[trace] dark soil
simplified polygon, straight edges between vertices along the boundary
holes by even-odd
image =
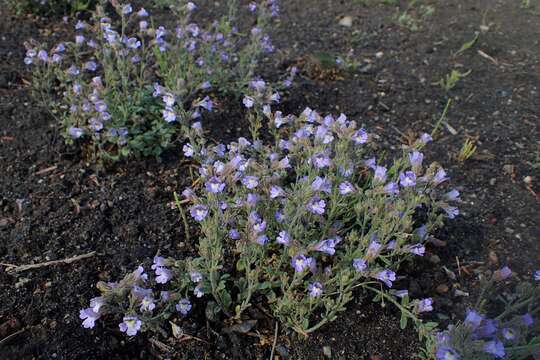
[[[540,135],[540,16],[519,7],[519,2],[503,0],[421,1],[435,7],[435,13],[421,22],[419,32],[400,27],[394,19],[397,9],[372,0],[368,6],[358,0],[283,0],[282,15],[273,32],[277,53],[266,61],[263,74],[276,78],[284,65],[299,64],[303,72],[283,107],[296,113],[308,105],[323,112],[343,112],[362,123],[381,137],[380,146],[395,150],[409,137],[432,129],[449,98],[453,99],[447,120],[450,127],[443,125],[436,142],[429,147],[427,156],[444,164],[464,199],[461,216],[447,224],[438,237],[449,245],[432,249],[403,282],[415,296],[428,295],[435,297],[435,316],[461,314],[469,299],[457,291],[476,293],[477,275],[507,264],[524,278],[540,263],[540,175],[539,171]],[[96,256],[67,265],[47,267],[13,276],[0,269],[0,359],[142,359],[153,358],[206,359],[269,358],[273,337],[273,326],[261,326],[251,335],[227,336],[199,321],[186,325],[192,334],[208,342],[189,341],[179,344],[170,339],[156,338],[174,349],[170,354],[154,340],[143,336],[130,340],[118,331],[114,321],[102,321],[91,331],[81,328],[77,313],[96,293],[96,281],[117,279],[158,252],[181,257],[194,251],[194,243],[183,241],[184,228],[172,203],[172,194],[188,185],[186,165],[175,150],[166,154],[159,163],[154,159],[134,159],[98,173],[75,149],[64,146],[48,113],[32,98],[26,80],[30,78],[22,63],[24,54],[23,41],[31,37],[42,37],[44,30],[57,21],[14,16],[1,10],[0,36],[0,262],[14,264],[38,263],[98,251]],[[400,330],[396,311],[360,299],[335,321],[306,340],[281,330],[275,355],[292,359],[324,359],[323,348],[335,359],[411,359],[419,346],[414,329]],[[212,137],[222,141],[246,132],[235,105],[224,114],[211,117]],[[344,55],[352,48],[359,66],[351,72],[323,68],[311,55],[322,52],[335,56]],[[448,93],[432,84],[455,69],[473,71]],[[476,139],[477,153],[463,163],[455,159],[466,137]],[[465,43],[483,28],[476,45],[459,56],[452,56]],[[220,12],[211,1],[199,1],[201,11]],[[352,27],[339,26],[338,21],[347,14],[353,18]],[[446,276],[443,265],[458,276],[454,282]]]

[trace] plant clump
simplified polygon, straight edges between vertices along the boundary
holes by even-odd
[[[194,305],[204,304],[207,316],[214,320],[222,316],[240,321],[246,319],[245,311],[255,304],[265,307],[282,323],[299,333],[306,335],[337,318],[354,296],[356,287],[375,294],[378,298],[394,303],[401,309],[403,326],[409,318],[419,323],[417,315],[432,310],[432,299],[410,300],[406,290],[395,289],[394,281],[400,281],[399,270],[403,263],[424,255],[431,234],[446,217],[454,218],[459,212],[452,204],[459,199],[458,191],[446,189],[447,173],[436,163],[426,165],[421,150],[432,138],[426,133],[401,155],[387,161],[373,150],[371,135],[345,116],[323,116],[308,108],[299,116],[285,115],[278,111],[272,112],[269,104],[261,106],[256,97],[245,106],[253,109],[252,120],[265,121],[274,139],[268,141],[240,138],[236,143],[211,145],[201,141],[184,145],[184,154],[200,163],[195,182],[200,186],[182,191],[183,203],[190,202],[189,213],[199,229],[197,256],[181,259],[155,257],[153,267],[155,279],[150,281],[141,268],[117,284],[99,284],[101,306],[82,310],[91,313],[91,320],[111,312],[124,318],[141,320],[142,331],[159,326],[158,319],[187,315]]]
[[[77,21],[75,40],[56,44],[49,50],[44,44],[28,43],[25,63],[33,66],[33,85],[47,106],[59,121],[63,136],[69,144],[76,142],[84,145],[91,155],[99,160],[114,161],[133,155],[158,156],[175,142],[191,136],[192,130],[200,125],[201,114],[215,108],[211,96],[237,96],[245,91],[262,54],[274,50],[265,29],[271,16],[277,15],[277,9],[265,2],[252,10],[258,21],[245,35],[233,23],[236,11],[232,0],[230,14],[206,28],[193,23],[190,16],[197,8],[192,1],[175,8],[177,25],[174,29],[154,24],[144,7],[137,11],[129,4],[121,4],[111,1],[116,13],[109,17],[99,5],[91,21]]]

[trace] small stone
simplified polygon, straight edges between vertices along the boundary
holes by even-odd
[[[353,22],[353,18],[350,16],[345,16],[339,21],[339,25],[346,27],[351,27]]]
[[[435,255],[431,255],[429,259],[432,263],[436,264],[440,263],[441,260],[439,256]]]
[[[331,349],[329,346],[324,346],[323,348],[323,352],[324,356],[328,357],[326,358],[331,358],[332,354]]]
[[[489,184],[492,186],[494,186],[496,183],[496,178],[492,178],[489,180]]]
[[[533,178],[530,176],[525,176],[523,180],[526,184],[531,185],[533,181]]]

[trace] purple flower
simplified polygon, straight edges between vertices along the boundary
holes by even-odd
[[[213,106],[211,99],[207,96],[200,102],[199,102],[198,106],[202,107],[211,113]]]
[[[169,123],[176,121],[176,114],[172,108],[170,107],[166,107],[162,112],[164,120]]]
[[[206,183],[205,186],[207,191],[211,193],[219,193],[223,191],[225,187],[225,185],[219,178],[215,177],[211,177]]]
[[[532,324],[533,326],[534,321],[533,317],[528,313],[525,314],[521,316],[521,321],[525,326],[530,327]]]
[[[165,93],[162,97],[163,102],[164,102],[167,107],[171,107],[175,105],[176,99],[174,95],[170,93]]]
[[[409,153],[409,160],[413,169],[420,169],[422,165],[423,160],[423,156],[424,157],[422,153],[417,151],[413,151],[415,152]]]
[[[202,284],[198,284],[194,289],[193,291],[195,296],[198,298],[202,298],[200,297],[204,296],[203,288]]]
[[[246,108],[252,108],[254,104],[254,99],[251,97],[246,95],[243,99],[243,103]]]
[[[268,242],[268,238],[267,236],[263,234],[264,235],[259,235],[255,240],[256,243],[260,245],[264,245]]]
[[[376,183],[382,183],[386,182],[387,174],[387,170],[385,167],[381,166],[375,166],[375,169],[373,181]]]
[[[426,144],[432,141],[433,141],[433,139],[429,134],[425,133],[423,133],[420,138],[420,141]]]
[[[248,4],[248,8],[250,12],[255,12],[257,9],[257,4],[255,2],[251,2]]]
[[[368,247],[365,258],[366,257],[368,259],[373,259],[379,255],[382,248],[382,245],[379,243],[375,241],[371,241]]]
[[[400,183],[402,187],[412,187],[416,185],[416,177],[415,173],[411,171],[408,171],[404,173],[400,173],[399,178],[400,176]]]
[[[419,301],[417,305],[417,311],[420,313],[425,312],[429,312],[433,310],[433,302],[432,298],[427,298]]]
[[[198,7],[191,1],[186,4],[186,7],[189,12],[193,12]]]
[[[315,250],[321,252],[325,253],[329,255],[334,255],[335,253],[335,247],[339,242],[340,238],[337,242],[335,239],[327,239],[321,241],[315,246]]]
[[[368,139],[368,136],[365,130],[364,129],[360,129],[354,133],[352,138],[356,145],[358,145],[366,143]]]
[[[146,274],[143,266],[138,266],[136,270],[133,273],[134,276],[136,280],[142,279],[145,283],[148,279],[148,275]]]
[[[517,338],[517,334],[516,331],[510,328],[504,328],[501,330],[501,334],[506,341],[513,341]]]
[[[438,185],[443,182],[449,179],[446,175],[446,173],[444,169],[443,168],[439,168],[432,180],[435,185]]]
[[[148,17],[149,15],[149,13],[145,10],[147,9],[142,8],[137,12],[137,16],[140,17]]]
[[[75,36],[75,43],[79,45],[84,43],[85,42],[85,38],[84,35],[80,35],[80,34]]]
[[[408,296],[408,290],[398,290],[393,294],[398,297],[403,298],[407,296]]]
[[[387,286],[391,288],[392,286],[392,282],[396,280],[396,275],[393,271],[389,270],[384,270],[375,274],[374,277],[375,278],[379,280],[384,282]]]
[[[289,234],[285,231],[280,231],[276,239],[276,242],[283,245],[289,245],[290,243],[290,238]]]
[[[150,296],[147,296],[142,299],[140,307],[140,311],[143,312],[148,311],[146,312],[151,312],[155,307],[154,299]]]
[[[102,296],[98,296],[100,297],[95,297],[90,300],[90,306],[92,310],[96,313],[99,313],[101,307],[105,305],[106,303],[106,299]]]
[[[236,240],[240,239],[240,234],[237,229],[231,229],[228,234],[231,239]]]
[[[203,279],[203,277],[201,273],[197,271],[191,271],[190,274],[190,280],[195,283],[198,283],[202,281]]]
[[[102,113],[106,111],[107,111],[108,107],[107,103],[105,101],[101,100],[100,100],[96,102],[95,103],[95,108],[97,112]]]
[[[258,194],[250,193],[247,194],[246,204],[250,206],[255,206],[259,199],[260,198]]]
[[[188,143],[183,146],[183,152],[185,157],[192,157],[194,154],[194,149],[192,145]]]
[[[274,216],[277,222],[281,224],[286,218],[286,217],[282,210],[277,210]]]
[[[353,266],[357,272],[361,272],[365,271],[367,267],[367,263],[364,259],[358,258],[354,259],[353,260]]]
[[[454,219],[458,214],[459,216],[459,210],[457,207],[448,205],[444,203],[442,207],[445,212],[446,212],[447,216],[450,219]]]
[[[398,195],[399,193],[399,187],[397,183],[393,182],[389,182],[388,184],[384,186],[383,190],[386,194],[393,195]]]
[[[540,269],[538,270],[536,270],[534,274],[534,280],[539,281],[540,281]]]
[[[278,198],[276,197],[281,197],[285,196],[285,192],[284,191],[281,187],[277,186],[271,186],[270,189],[270,198],[273,199]]]
[[[406,250],[408,252],[418,256],[423,256],[425,253],[425,246],[419,243],[418,244],[414,244],[407,247]]]
[[[88,71],[92,72],[96,71],[97,67],[97,64],[93,61],[88,61],[83,65],[83,69]]]
[[[155,270],[160,267],[165,267],[166,265],[166,259],[162,257],[158,256],[155,256],[153,259],[153,264],[151,267],[151,269]]]
[[[332,192],[331,191],[331,183],[326,178],[322,178],[318,176],[317,175],[311,185],[312,190],[315,191],[322,191],[328,193]]]
[[[326,205],[325,201],[317,197],[313,197],[308,203],[306,207],[312,213],[317,215],[321,215],[324,214]]]
[[[508,266],[504,266],[504,267],[494,272],[493,276],[496,281],[503,281],[505,280],[512,275],[512,271],[511,270]]]
[[[464,323],[470,325],[472,328],[474,330],[479,327],[481,323],[484,319],[484,317],[473,310],[469,309],[468,308]]]
[[[168,268],[164,267],[157,267],[155,271],[156,276],[155,280],[157,283],[164,284],[168,282],[173,276],[173,273]]]
[[[458,353],[454,350],[450,348],[446,347],[439,347],[436,353],[436,356],[437,360],[460,360],[461,358]]]
[[[254,176],[245,176],[242,180],[242,184],[247,188],[251,190],[257,187],[259,183],[258,180],[259,180],[258,177]]]
[[[76,31],[77,30],[81,30],[85,28],[86,28],[87,24],[84,22],[80,20],[78,20],[75,26]]]
[[[140,329],[142,325],[142,321],[137,318],[138,317],[132,316],[126,316],[123,318],[123,322],[119,324],[119,327],[121,332],[125,332],[128,336],[135,336]]]
[[[99,319],[101,315],[93,310],[92,308],[88,308],[80,310],[79,319],[83,320],[82,324],[84,328],[94,328],[95,324],[95,321]]]
[[[309,268],[310,264],[309,260],[303,254],[299,253],[292,257],[291,264],[295,270],[295,272],[299,273],[303,271],[308,268]]]
[[[84,134],[85,133],[84,129],[76,127],[70,127],[68,130],[69,133],[72,138],[75,139],[81,138]]]
[[[192,305],[188,299],[184,298],[180,300],[178,304],[176,304],[176,310],[180,312],[181,314],[185,316],[186,315],[189,313],[192,307]]]
[[[354,187],[350,182],[346,181],[344,182],[342,182],[339,186],[339,191],[341,195],[346,195],[354,192],[355,191]]]
[[[493,337],[496,333],[498,329],[498,325],[497,321],[490,319],[486,319],[481,322],[481,326],[476,329],[473,334],[473,338],[477,339],[482,338],[489,338]]]
[[[197,205],[195,205],[190,208],[190,215],[197,221],[202,221],[208,214],[208,208],[205,206],[201,204]]]
[[[122,13],[123,15],[127,15],[131,13],[133,10],[131,4],[127,4],[122,6]]]
[[[495,339],[484,343],[483,350],[483,351],[496,357],[497,358],[503,358],[505,355],[504,345],[497,339]]]
[[[97,119],[95,118],[91,118],[89,121],[89,127],[95,131],[97,132],[103,129],[103,123]]]
[[[453,189],[445,194],[445,198],[449,201],[455,201],[459,200],[459,198],[460,194],[458,190],[454,189]]]
[[[323,291],[323,285],[318,281],[315,282],[308,285],[309,296],[312,297],[317,297],[322,295]]]
[[[322,152],[318,152],[312,156],[311,160],[315,167],[319,169],[327,167],[331,165],[331,160],[326,154]]]

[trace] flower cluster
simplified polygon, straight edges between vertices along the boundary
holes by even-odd
[[[90,307],[80,310],[80,316],[84,328],[94,328],[95,322],[103,316],[109,314],[120,314],[121,321],[118,325],[120,331],[125,333],[129,336],[134,336],[140,331],[145,331],[149,329],[153,329],[174,313],[183,318],[191,312],[192,304],[186,292],[164,290],[165,284],[170,285],[172,281],[176,282],[171,288],[183,288],[190,283],[194,285],[196,297],[203,295],[199,285],[202,279],[196,272],[192,272],[189,277],[175,275],[172,268],[174,261],[155,255],[151,268],[155,274],[146,273],[144,267],[140,266],[133,272],[129,274],[119,282],[108,283],[100,282],[97,287],[101,292],[101,296],[90,299]]]
[[[208,296],[218,308],[207,313],[220,311],[227,316],[242,317],[244,311],[255,301],[264,303],[279,320],[299,333],[306,334],[335,319],[352,298],[353,289],[361,287],[391,299],[401,297],[404,311],[413,316],[432,310],[432,298],[410,301],[406,291],[393,290],[399,266],[405,260],[424,255],[431,231],[441,224],[444,217],[454,217],[458,210],[450,204],[458,200],[459,192],[443,190],[448,178],[444,170],[436,163],[424,167],[421,149],[432,139],[426,134],[389,165],[374,156],[370,134],[345,116],[323,116],[308,108],[299,116],[285,115],[265,109],[261,112],[275,135],[275,141],[267,146],[260,140],[241,138],[227,145],[196,142],[184,145],[184,154],[199,162],[197,188],[187,188],[182,193],[185,202],[190,202],[189,215],[201,227],[197,257],[174,262],[169,272],[161,269],[160,262],[155,260],[156,280],[163,277],[171,294],[183,294],[182,298]],[[182,313],[182,304],[175,308]],[[124,316],[136,316],[131,311]]]
[[[90,145],[91,152],[102,158],[113,160],[132,155],[158,155],[178,138],[189,137],[192,132],[200,127],[199,119],[204,111],[212,111],[214,104],[209,96],[223,94],[240,94],[247,87],[260,55],[274,49],[265,31],[269,8],[263,6],[258,13],[258,19],[249,36],[245,36],[225,17],[205,28],[191,21],[191,13],[196,10],[196,5],[190,2],[179,9],[176,28],[155,27],[144,7],[136,11],[130,4],[113,3],[120,20],[115,21],[99,6],[91,22],[78,21],[75,26],[76,34],[73,41],[58,43],[49,50],[39,44],[28,43],[25,64],[33,65],[34,83],[48,101],[53,113],[58,115],[68,144],[77,141]],[[61,100],[49,93],[54,79],[58,81]]]
[[[504,299],[503,312],[499,311],[495,317],[489,317],[483,314],[481,310],[468,309],[464,321],[454,325],[450,325],[447,330],[438,333],[436,337],[436,344],[435,355],[438,360],[493,359],[523,359],[529,356],[540,356],[540,323],[534,316],[540,308],[540,286],[527,283],[521,283],[514,289],[514,293]],[[512,273],[508,267],[504,267],[493,274],[492,278],[483,285],[483,298],[479,299],[477,304],[482,310],[485,298],[494,299],[491,295],[495,284],[500,283],[510,277]]]

